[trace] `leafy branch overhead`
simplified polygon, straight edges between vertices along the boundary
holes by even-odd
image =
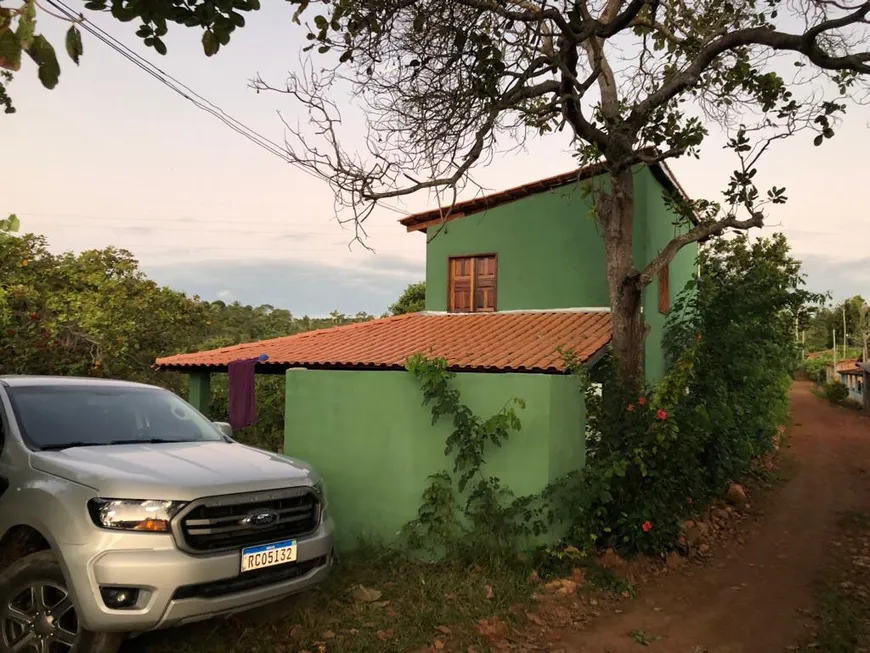
[[[530,137],[560,138],[557,147],[570,147],[581,165],[600,160],[608,181],[593,193],[606,254],[611,306],[614,318],[614,347],[624,372],[640,379],[644,330],[640,293],[682,247],[730,230],[762,227],[769,205],[785,202],[784,187],[758,188],[760,161],[774,143],[804,131],[818,145],[833,136],[837,121],[870,67],[867,26],[870,3],[865,0],[823,0],[720,2],[701,0],[366,0],[290,0],[308,31],[311,62],[280,85],[258,78],[254,87],[287,94],[308,113],[309,123],[287,124],[290,157],[330,180],[351,221],[364,222],[378,203],[418,192],[431,192],[449,213],[458,194],[472,184],[471,171],[513,147],[520,151]],[[633,171],[639,166],[699,154],[712,125],[723,127],[737,165],[729,180],[723,180],[724,202],[670,197],[680,216],[677,237],[651,260],[637,266],[632,254],[635,196]],[[361,111],[369,131],[364,146],[351,149],[342,136],[351,109]]]
[[[83,4],[88,11],[109,13],[116,21],[125,22],[140,21],[136,34],[144,44],[164,56],[168,50],[162,38],[167,34],[169,23],[203,29],[202,43],[205,55],[212,56],[228,43],[234,30],[245,25],[244,13],[261,9],[259,0],[170,0],[163,2],[141,2],[137,0],[89,0]],[[3,84],[11,81],[11,73],[20,71],[23,54],[27,55],[37,64],[39,79],[46,88],[53,89],[58,83],[61,71],[55,48],[43,35],[36,32],[38,8],[52,19],[72,23],[66,33],[64,46],[69,57],[78,65],[83,52],[82,30],[91,31],[84,14],[73,10],[62,0],[46,0],[46,4],[39,4],[34,0],[24,0],[16,7],[3,6],[0,0],[0,96],[0,104],[4,105],[6,114],[15,110]]]

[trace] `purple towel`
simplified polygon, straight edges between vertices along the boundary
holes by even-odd
[[[228,366],[228,396],[229,422],[234,431],[254,424],[256,420],[255,375],[255,366],[259,359],[253,358],[230,362]]]

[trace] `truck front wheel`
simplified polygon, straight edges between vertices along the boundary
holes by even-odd
[[[51,551],[40,551],[17,560],[0,574],[0,651],[19,653],[116,653],[123,639],[122,635],[116,634],[94,633],[83,629],[79,623],[75,607],[72,602],[61,567]]]

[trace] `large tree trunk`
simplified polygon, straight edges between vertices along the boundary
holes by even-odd
[[[634,184],[631,169],[611,176],[612,189],[610,193],[603,196],[599,208],[599,214],[603,229],[607,279],[610,298],[612,325],[612,348],[621,382],[631,387],[639,388],[643,384],[644,368],[644,344],[646,329],[642,313],[642,289],[640,285],[638,272],[634,264],[633,255]]]

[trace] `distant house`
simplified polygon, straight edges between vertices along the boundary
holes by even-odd
[[[267,354],[268,360],[257,365],[257,373],[282,374],[286,377],[285,453],[310,461],[327,480],[331,510],[339,526],[339,547],[352,547],[361,536],[390,540],[402,525],[415,517],[430,475],[450,466],[444,457],[444,442],[452,427],[445,419],[432,426],[429,409],[422,406],[421,385],[404,370],[405,360],[417,353],[445,359],[463,399],[477,414],[488,418],[513,397],[523,398],[522,430],[487,460],[487,470],[519,495],[537,492],[553,480],[585,464],[585,406],[574,379],[567,375],[563,351],[573,350],[580,362],[592,366],[604,353],[612,335],[603,243],[585,184],[603,171],[596,165],[494,194],[409,216],[400,221],[408,232],[426,236],[426,311],[220,349],[157,359],[158,368],[189,373],[192,404],[207,412],[210,374],[225,372],[230,361]],[[680,231],[663,195],[683,193],[666,165],[635,168],[634,258],[639,269],[647,263]],[[674,297],[696,272],[697,246],[686,246],[645,291],[642,312],[649,328],[644,358],[647,376],[652,381],[664,374],[663,326]]]
[[[862,361],[858,359],[848,359],[829,366],[831,370],[830,378],[838,380],[848,388],[849,392],[849,399],[859,404],[863,405],[865,392],[866,382],[864,377],[865,373],[863,366]]]
[[[870,382],[870,362],[862,362],[860,365],[863,373],[862,380],[863,406],[865,411],[870,412],[870,390],[867,389]]]

